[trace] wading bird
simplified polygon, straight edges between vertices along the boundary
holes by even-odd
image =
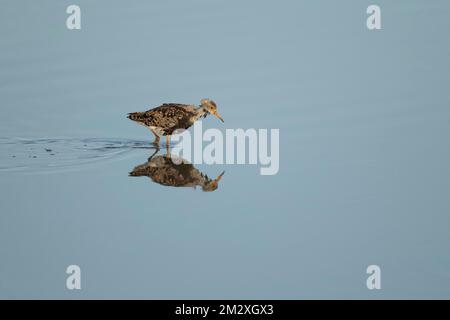
[[[180,187],[195,187],[200,186],[202,190],[207,192],[216,190],[218,188],[218,184],[224,173],[223,171],[215,180],[202,173],[191,164],[185,160],[168,154],[154,157],[158,150],[148,159],[146,163],[136,166],[128,175],[134,177],[147,176],[154,182],[165,186]],[[177,160],[175,165],[173,159]]]
[[[170,144],[170,136],[178,129],[186,129],[193,125],[194,122],[201,118],[203,118],[210,114],[214,115],[223,122],[224,122],[223,118],[218,114],[215,102],[209,99],[202,99],[200,106],[172,103],[167,103],[144,112],[134,112],[128,114],[128,118],[150,129],[155,136],[154,144],[159,146],[160,136],[166,136],[166,142],[167,148]]]

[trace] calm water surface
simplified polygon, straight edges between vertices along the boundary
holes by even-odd
[[[168,1],[76,1],[82,10],[82,30],[69,32],[65,27],[67,1],[4,1],[0,5],[0,298],[450,298],[450,153],[448,142],[450,135],[450,57],[448,1],[377,1],[382,9],[382,31],[369,32],[365,25],[367,1],[245,1]],[[154,148],[150,145],[151,133],[125,118],[127,112],[144,110],[164,102],[196,103],[205,96],[215,100],[226,123],[210,117],[202,121],[204,128],[280,128],[280,172],[273,176],[261,176],[257,165],[185,165],[183,176],[192,180],[179,182],[179,173],[164,162],[164,149],[153,157],[172,171],[168,181],[149,168]],[[65,289],[66,266],[77,263],[82,269],[82,291],[74,292]],[[373,263],[382,268],[382,291],[366,290],[366,268]],[[220,176],[212,192],[201,192]]]

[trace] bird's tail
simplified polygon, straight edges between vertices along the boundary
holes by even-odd
[[[127,118],[133,121],[141,121],[143,117],[143,112],[134,112],[132,113],[128,113]]]

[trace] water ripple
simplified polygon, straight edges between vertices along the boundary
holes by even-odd
[[[139,141],[127,139],[113,139],[91,138],[78,139],[72,138],[56,138],[34,139],[12,138],[0,138],[0,172],[28,171],[35,172],[40,172],[73,170],[83,165],[101,161],[121,159],[134,150],[139,149],[154,149],[154,146],[148,141]]]

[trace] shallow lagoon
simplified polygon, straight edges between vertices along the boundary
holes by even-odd
[[[69,31],[65,27],[67,1],[44,1],[23,6],[18,1],[6,1],[0,10],[0,178],[1,201],[0,206],[0,298],[412,298],[425,297],[448,298],[450,293],[449,175],[450,95],[447,89],[450,78],[448,1],[396,3],[377,1],[382,8],[383,30],[370,33],[365,26],[365,9],[371,2],[340,1],[235,2],[216,4],[205,1],[158,3],[136,1],[125,6],[120,1],[77,1],[82,9],[82,31]],[[208,118],[203,121],[204,128],[280,128],[280,172],[274,176],[260,176],[258,166],[224,165],[196,165],[197,170],[214,178],[225,171],[215,192],[164,186],[144,177],[130,177],[129,172],[152,156],[151,133],[127,120],[124,115],[166,102],[196,103],[203,97],[214,98],[226,124]],[[75,292],[65,289],[65,268],[70,264],[79,264],[82,270],[82,291]],[[374,263],[382,268],[382,291],[369,291],[366,287],[366,267]]]

